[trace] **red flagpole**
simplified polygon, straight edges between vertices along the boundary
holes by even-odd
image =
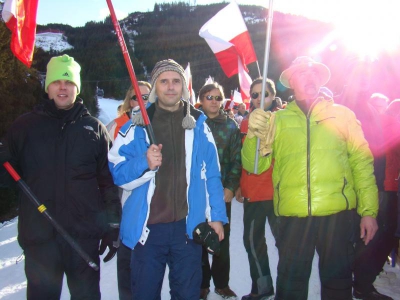
[[[130,77],[131,81],[137,97],[141,113],[142,114],[146,130],[151,144],[156,144],[154,133],[149,119],[139,87],[137,80],[128,51],[120,26],[116,17],[115,11],[112,4],[111,0],[106,0],[108,6],[110,11],[111,17],[118,39],[123,55]]]

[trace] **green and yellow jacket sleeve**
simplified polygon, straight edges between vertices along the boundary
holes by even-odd
[[[246,138],[241,151],[243,168],[250,173],[254,173],[255,160],[257,144],[257,137],[252,137],[250,138]],[[270,168],[272,159],[272,154],[265,156],[259,155],[257,169],[257,174],[261,174]]]

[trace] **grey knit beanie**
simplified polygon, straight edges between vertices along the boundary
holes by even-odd
[[[189,99],[190,95],[187,85],[184,69],[178,63],[171,59],[166,59],[168,60],[164,60],[157,62],[152,71],[151,76],[151,82],[152,88],[149,95],[149,101],[150,103],[154,103],[156,98],[155,89],[156,82],[160,74],[167,71],[173,71],[177,73],[181,76],[183,83],[183,87],[182,98],[185,100]]]
[[[163,60],[156,63],[151,74],[151,82],[152,88],[149,95],[149,102],[154,104],[156,97],[156,91],[155,93],[156,86],[156,82],[160,74],[167,71],[173,71],[177,73],[181,76],[183,84],[183,88],[182,95],[183,100],[187,102],[187,113],[183,120],[182,125],[184,129],[193,129],[195,126],[195,120],[190,114],[190,105],[189,101],[190,95],[187,85],[184,69],[178,63],[171,59],[166,59],[168,60]]]

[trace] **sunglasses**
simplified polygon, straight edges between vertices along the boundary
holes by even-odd
[[[223,100],[222,96],[216,96],[208,95],[204,97],[206,98],[206,99],[211,101],[212,100],[221,101]]]
[[[251,98],[253,99],[257,99],[261,93],[255,92],[251,94]],[[267,92],[265,92],[265,98],[269,96],[269,93]]]
[[[143,93],[142,98],[144,101],[148,100],[149,96],[149,94],[144,94]],[[135,95],[134,95],[129,99],[136,101],[137,101],[138,97]]]

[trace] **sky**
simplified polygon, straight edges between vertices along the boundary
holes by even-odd
[[[322,19],[331,22],[348,19],[355,21],[358,17],[354,18],[354,13],[368,16],[370,23],[383,21],[379,12],[385,12],[391,21],[398,19],[397,13],[400,7],[399,1],[395,0],[379,0],[379,5],[377,0],[281,0],[277,1],[265,0],[236,0],[240,4],[251,4],[269,7],[271,1],[274,10],[295,14],[303,15],[315,19]],[[106,0],[39,0],[37,23],[43,25],[50,23],[59,23],[68,24],[72,26],[82,26],[89,21],[98,21],[103,20],[109,13]],[[124,18],[130,13],[137,11],[145,12],[153,10],[155,3],[167,3],[183,1],[184,0],[111,0],[118,17]],[[189,0],[190,4],[204,5],[223,2],[230,3],[230,0],[221,1],[209,0]]]

